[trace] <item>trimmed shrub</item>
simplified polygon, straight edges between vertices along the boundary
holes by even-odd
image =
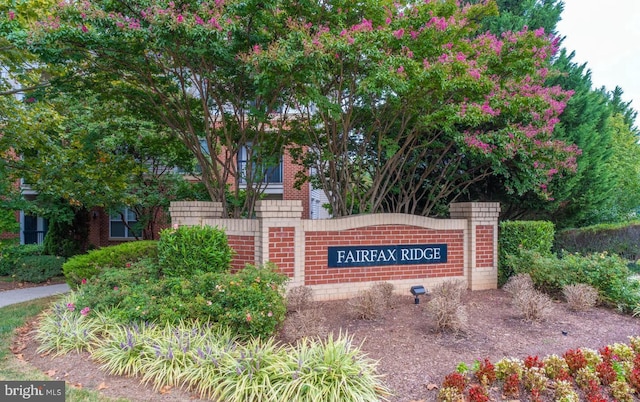
[[[228,273],[220,275],[219,282],[209,293],[210,300],[205,301],[205,311],[216,321],[231,328],[237,334],[242,337],[251,336],[267,337],[273,335],[280,324],[284,321],[286,312],[286,302],[284,294],[284,285],[289,278],[277,271],[277,267],[269,262],[262,267],[257,267],[249,265],[234,274]]]
[[[43,255],[43,245],[33,244],[23,245],[15,244],[13,245],[4,245],[0,250],[0,276],[6,276],[13,275],[16,271],[18,262],[21,258],[31,256],[38,256]]]
[[[118,268],[106,267],[96,275],[88,279],[79,289],[77,293],[77,305],[88,306],[93,309],[104,312],[109,311],[114,318],[121,322],[143,321],[147,320],[152,321],[159,318],[156,300],[163,296],[162,289],[159,289],[159,278],[157,264],[150,259],[145,259],[131,263],[129,267]]]
[[[158,244],[158,257],[162,273],[168,277],[188,277],[208,272],[219,273],[229,272],[233,251],[228,245],[226,233],[221,229],[208,226],[195,226],[191,227],[183,226],[176,229],[166,229],[161,232]]]
[[[107,267],[124,268],[129,264],[148,258],[156,261],[158,241],[145,240],[147,241],[133,241],[89,251],[87,254],[78,255],[71,258],[64,263],[63,268],[63,272],[69,285],[75,288],[85,280],[91,279]]]
[[[65,260],[64,258],[56,256],[44,255],[37,255],[35,256],[26,256],[19,259],[16,265],[15,276],[16,280],[25,282],[38,283],[44,282],[62,274],[62,267]]]
[[[498,274],[498,282],[501,287],[515,272],[513,268],[506,259],[506,255],[513,255],[518,253],[522,250],[528,250],[535,251],[543,255],[551,255],[555,231],[553,223],[546,221],[505,221],[500,223]]]
[[[619,255],[621,257],[631,261],[637,261],[640,257],[640,223],[634,222],[635,223],[613,224],[602,224],[576,229],[567,229],[559,232],[556,236],[554,244],[554,249],[560,251],[564,250],[573,253],[579,253],[583,255],[606,252]]]

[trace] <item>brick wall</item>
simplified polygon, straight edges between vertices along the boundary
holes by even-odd
[[[490,268],[494,266],[494,232],[494,227],[490,225],[478,225],[476,228],[476,268]]]
[[[446,277],[463,277],[464,271],[464,259],[463,230],[450,230],[438,231],[412,226],[388,225],[382,225],[339,231],[305,232],[305,285],[309,286],[342,283],[401,280]],[[331,268],[327,266],[328,246],[344,245],[357,246],[428,244],[446,243],[448,247],[448,263],[415,265],[394,265],[348,268]]]
[[[183,225],[209,225],[224,228],[236,253],[233,264],[237,268],[253,258],[256,265],[271,261],[290,278],[289,287],[305,285],[312,288],[316,299],[323,300],[348,298],[380,281],[386,281],[394,284],[398,293],[407,293],[412,285],[422,285],[428,288],[440,282],[451,279],[465,281],[471,290],[497,288],[497,220],[500,206],[496,203],[473,203],[451,204],[451,219],[438,219],[402,214],[372,214],[322,220],[301,219],[304,210],[302,201],[282,200],[261,200],[256,205],[256,219],[238,219],[203,218],[215,203],[181,203],[180,208],[171,206],[172,223]],[[447,261],[432,263],[414,263],[403,265],[386,265],[329,267],[328,256],[329,247],[386,246],[414,245],[430,245],[447,244]]]
[[[228,245],[234,250],[235,254],[232,261],[232,270],[235,271],[240,269],[249,264],[255,264],[255,241],[254,236],[248,235],[228,235]]]
[[[281,272],[292,278],[294,277],[295,259],[295,238],[294,240],[295,231],[295,227],[271,227],[269,230],[269,261],[275,263],[279,268]]]

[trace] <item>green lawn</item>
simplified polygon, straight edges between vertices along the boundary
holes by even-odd
[[[19,381],[42,380],[48,380],[49,378],[38,370],[23,363],[14,357],[9,349],[15,329],[23,325],[28,320],[37,315],[46,308],[55,297],[51,297],[9,306],[0,309],[0,380],[15,380]],[[66,387],[66,402],[105,402],[112,401],[127,402],[127,399],[114,399],[103,396],[96,392],[90,390],[78,389]]]

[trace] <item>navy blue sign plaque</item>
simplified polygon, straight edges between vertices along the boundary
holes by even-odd
[[[383,246],[373,245],[369,246],[365,245],[355,246],[332,246],[328,247],[328,264],[329,268],[351,267],[392,265],[447,263],[447,244],[413,244],[411,245],[395,245]]]

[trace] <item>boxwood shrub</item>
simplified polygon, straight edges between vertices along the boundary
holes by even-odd
[[[209,272],[222,273],[229,271],[232,257],[232,250],[228,244],[226,233],[221,229],[208,226],[182,226],[176,229],[166,229],[161,232],[158,248],[158,257],[162,273],[168,277],[180,277],[184,278]]]
[[[19,281],[38,283],[44,282],[62,274],[62,267],[65,260],[63,257],[47,255],[34,255],[32,256],[25,256],[17,260],[15,272],[15,279]]]
[[[555,228],[553,223],[548,221],[504,221],[500,223],[499,246],[498,277],[498,282],[501,287],[514,273],[513,268],[506,262],[506,255],[516,255],[522,250],[528,250],[536,252],[544,256],[551,256],[555,232]]]
[[[6,276],[13,275],[17,267],[18,260],[24,257],[31,256],[39,256],[43,254],[43,246],[40,244],[34,244],[22,245],[17,244],[13,245],[3,245],[0,249],[0,276]]]
[[[106,267],[126,268],[128,264],[147,258],[157,261],[158,241],[146,240],[144,241],[133,241],[89,251],[87,254],[77,255],[66,261],[63,266],[63,272],[69,285],[75,288],[81,283],[83,279],[87,280],[93,277]]]

